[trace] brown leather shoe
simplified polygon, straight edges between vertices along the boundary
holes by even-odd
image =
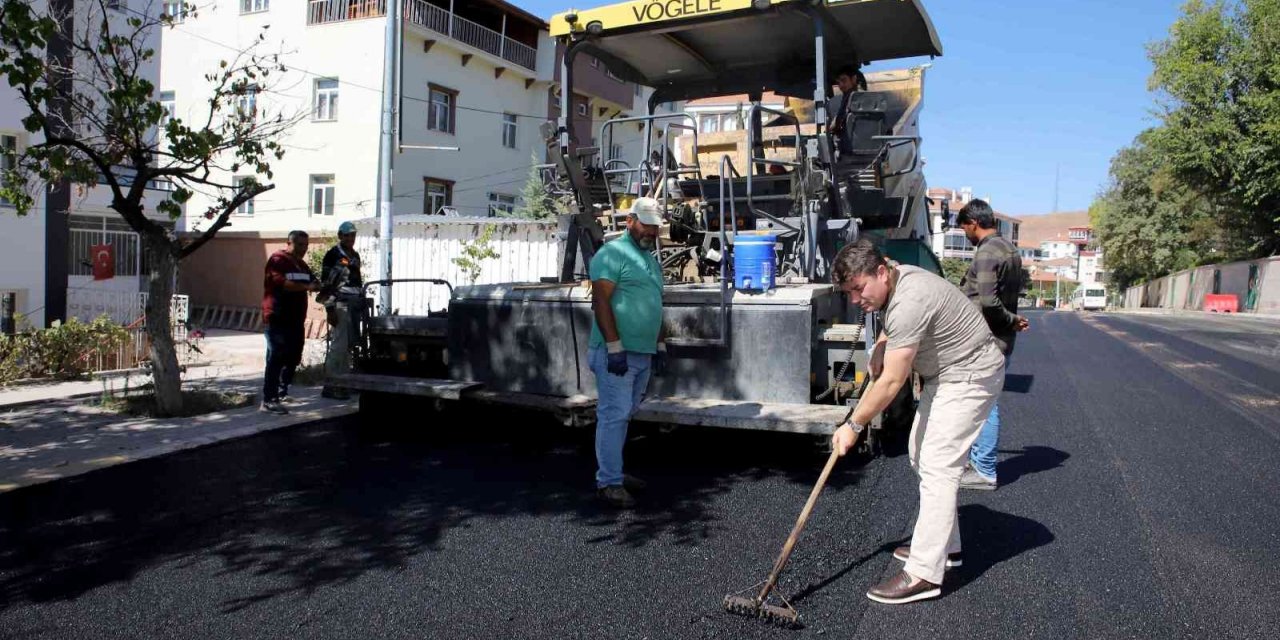
[[[963,565],[963,555],[961,551],[956,553],[948,554],[945,566],[948,569],[959,567]],[[905,563],[910,558],[910,545],[904,545],[895,549],[893,557]]]
[[[903,604],[937,597],[941,595],[941,586],[923,580],[919,580],[912,584],[914,578],[904,570],[894,576],[871,588],[867,593],[867,597],[874,601],[887,604]]]

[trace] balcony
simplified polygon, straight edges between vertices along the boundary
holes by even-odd
[[[536,49],[506,36],[502,32],[496,31],[461,17],[424,0],[404,0],[403,17],[405,21],[439,33],[496,57],[532,70],[536,70]],[[387,0],[309,0],[307,25],[319,25],[385,16]]]

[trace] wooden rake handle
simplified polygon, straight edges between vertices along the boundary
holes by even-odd
[[[839,456],[838,451],[833,450],[823,470],[780,553],[770,574],[758,597],[758,601],[763,601],[774,587],[781,572],[789,558],[799,537],[828,478]]]
[[[797,520],[776,561],[774,567],[757,598],[757,602],[763,602],[775,586],[782,570],[787,562],[802,531],[816,503],[818,497],[825,485],[840,455],[838,451],[833,449]],[[859,401],[870,388],[865,381]],[[852,415],[853,409],[837,428],[847,422]],[[861,431],[855,434],[854,446],[861,435]]]

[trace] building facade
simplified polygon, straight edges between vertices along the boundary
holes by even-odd
[[[931,243],[934,253],[942,258],[955,258],[972,261],[974,255],[975,247],[970,243],[962,230],[956,225],[943,231],[944,222],[952,223],[961,208],[975,197],[970,187],[963,187],[959,190],[943,188],[930,188],[927,195],[930,199],[929,208],[933,233]],[[1001,235],[1018,245],[1022,220],[996,211],[997,229]]]
[[[379,152],[387,0],[214,0],[165,36],[166,51],[183,53],[164,58],[160,85],[180,118],[199,118],[205,108],[209,88],[202,72],[263,37],[259,54],[279,53],[285,73],[251,97],[258,117],[304,117],[285,137],[286,156],[271,164],[273,177],[256,176],[276,186],[239,210],[228,227],[202,251],[199,265],[263,260],[291,229],[303,229],[315,236],[332,236],[340,222],[378,216]],[[560,53],[543,20],[503,0],[405,0],[393,161],[392,211],[394,215],[427,214],[484,217],[514,211],[531,173],[547,160],[541,124],[560,115]],[[575,63],[574,138],[578,146],[600,146],[600,127],[607,119],[642,114],[651,91],[611,76],[599,61],[580,55]],[[181,283],[195,305],[253,305],[259,282],[229,286],[199,269],[183,269]],[[617,127],[604,157],[638,146],[641,136],[637,127]],[[198,230],[200,218],[183,219],[182,232]],[[191,212],[204,210],[197,196],[188,206]]]
[[[41,328],[54,320],[76,317],[86,321],[104,313],[118,320],[132,321],[140,311],[139,294],[144,288],[146,257],[138,238],[119,214],[109,208],[113,196],[106,186],[86,188],[42,184],[31,190],[35,200],[27,215],[19,217],[11,203],[0,200],[0,250],[5,256],[5,268],[0,270],[0,293],[14,293],[18,323]],[[128,19],[164,8],[151,0],[118,0],[101,4],[92,0],[33,0],[31,7],[37,16],[66,12],[70,17],[71,34],[91,33],[105,20],[116,34],[129,33]],[[21,122],[30,112],[13,87],[0,82],[0,168],[9,169],[23,150],[44,140],[42,133],[26,131]],[[146,32],[139,46],[153,50],[157,56],[139,64],[138,75],[158,85],[161,32],[156,29]],[[103,245],[109,245],[114,262],[114,277],[94,279],[91,249]],[[151,215],[155,204],[171,190],[166,184],[148,185],[144,205]],[[85,71],[76,82],[91,82],[95,74],[83,56],[72,58],[74,67]],[[62,44],[54,41],[46,52],[47,58],[59,55]],[[75,91],[92,94],[91,88],[73,85]]]

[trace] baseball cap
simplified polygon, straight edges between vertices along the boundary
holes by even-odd
[[[340,224],[338,231],[338,235],[345,235],[353,233],[356,233],[357,229],[353,222],[349,221],[345,221]]]
[[[635,200],[631,209],[631,214],[637,217],[640,222],[647,225],[660,225],[663,223],[660,206],[656,199],[648,197],[640,197]]]

